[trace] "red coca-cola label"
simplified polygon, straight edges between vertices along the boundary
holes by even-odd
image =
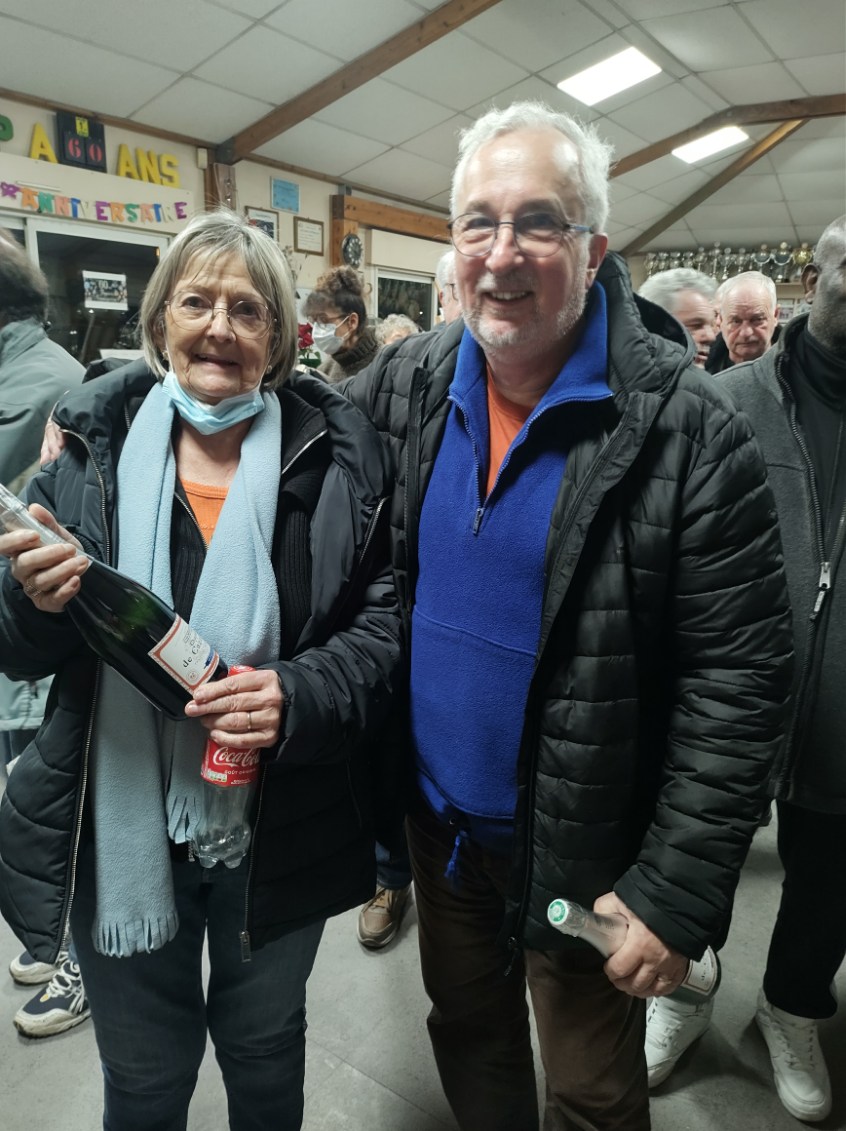
[[[206,781],[222,787],[249,785],[257,780],[260,767],[260,749],[238,749],[220,745],[209,737],[206,745],[201,770],[201,777]]]

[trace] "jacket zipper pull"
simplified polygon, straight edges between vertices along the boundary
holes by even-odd
[[[484,514],[484,507],[482,506],[477,508],[473,525],[473,534],[477,536]]]
[[[813,611],[811,615],[811,621],[815,621],[821,610],[826,594],[831,589],[831,582],[830,561],[823,561],[821,565],[820,575],[818,583],[818,594]]]
[[[239,933],[241,956],[241,962],[251,962],[251,944],[249,931],[244,930]]]

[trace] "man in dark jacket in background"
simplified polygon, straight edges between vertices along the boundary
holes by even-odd
[[[433,1004],[428,1024],[442,1083],[462,1131],[536,1131],[539,1122],[525,985],[531,990],[547,1084],[545,1128],[644,1131],[650,1126],[643,1035],[646,997],[676,989],[691,959],[724,937],[739,871],[762,808],[765,784],[780,738],[792,667],[789,614],[773,503],[760,453],[743,416],[693,365],[693,350],[677,325],[661,316],[671,342],[645,327],[622,260],[606,254],[609,149],[594,132],[538,103],[519,103],[484,115],[463,135],[453,185],[451,230],[464,321],[389,348],[347,387],[391,445],[397,482],[392,507],[394,565],[411,642],[409,712],[417,788],[408,822],[424,983]],[[559,895],[626,917],[627,941],[607,962],[589,946],[550,927],[546,908]],[[644,303],[647,319],[663,313]]]
[[[785,1108],[798,1119],[813,1122],[825,1119],[831,1110],[831,1088],[817,1033],[817,1020],[833,1016],[838,1006],[830,987],[846,953],[846,699],[843,678],[846,649],[846,594],[837,582],[846,532],[846,215],[827,226],[802,277],[811,310],[789,323],[777,347],[726,374],[723,383],[753,425],[766,462],[780,520],[787,578],[793,609],[797,660],[788,733],[777,759],[771,786],[778,808],[778,848],[785,875],[780,908],[771,941],[756,1018],[770,1052],[777,1091]],[[663,1080],[684,1051],[707,1027],[711,1010],[665,999],[654,1005],[649,1018],[649,1058],[661,1047]]]

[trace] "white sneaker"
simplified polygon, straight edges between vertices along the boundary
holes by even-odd
[[[36,985],[49,982],[67,958],[67,950],[61,950],[55,964],[46,963],[36,959],[26,950],[10,961],[9,972],[16,983],[23,985]]]
[[[41,992],[36,994],[29,1002],[18,1010],[13,1019],[14,1026],[25,1036],[34,1038],[47,1037],[67,1030],[78,1025],[87,1019],[90,1013],[78,965],[68,959]]]
[[[713,998],[697,1005],[676,1001],[671,996],[652,998],[647,1015],[645,1046],[648,1074],[648,1087],[654,1088],[663,1082],[670,1074],[681,1056],[709,1027],[713,1010]]]
[[[790,1014],[770,1004],[760,990],[755,1020],[769,1049],[777,1092],[783,1106],[796,1118],[810,1123],[824,1120],[830,1112],[832,1104],[830,1080],[819,1042],[816,1021]]]

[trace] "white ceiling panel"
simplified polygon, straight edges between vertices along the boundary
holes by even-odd
[[[455,33],[424,48],[410,58],[386,71],[383,78],[413,92],[431,97],[455,110],[463,110],[483,98],[487,98],[527,77],[526,69],[512,63],[461,33]]]
[[[843,189],[838,195],[843,204],[843,210],[846,211],[846,167],[832,178],[831,173],[823,172],[789,173],[779,174],[777,179],[783,191],[784,199],[791,202],[796,201],[819,199],[825,195],[833,187]]]
[[[593,124],[600,136],[614,147],[614,159],[618,160],[643,148],[646,143],[646,139],[625,128],[609,118],[603,117],[595,120]]]
[[[842,93],[846,85],[846,66],[843,53],[837,53],[829,55],[802,59],[789,58],[785,62],[785,67],[801,84],[810,95],[821,95]]]
[[[693,187],[698,187],[708,180],[708,175],[697,169],[693,169],[669,153],[665,156],[637,168],[619,178],[625,185],[638,191],[647,191],[676,181],[688,174],[697,182]]]
[[[105,4],[95,0],[77,0],[59,4],[52,0],[0,0],[0,13],[17,15],[34,24],[40,24],[68,38],[110,49],[125,55],[184,71],[189,70],[251,26],[251,20],[234,13],[212,7],[203,0],[145,0],[142,9],[135,0],[111,0]],[[5,72],[1,81],[7,86]]]
[[[680,251],[693,250],[700,244],[687,225],[678,225],[664,231],[650,243],[650,250]]]
[[[801,97],[808,93],[782,63],[772,62],[746,67],[739,67],[716,71],[709,71],[706,82],[730,104],[739,105]]]
[[[746,247],[748,251],[755,249],[765,242],[771,247],[777,246],[780,241],[785,239],[792,244],[794,240],[805,237],[798,237],[791,223],[745,229],[743,239],[726,238],[730,235],[722,225],[714,223],[712,214],[707,223],[699,219],[697,213],[691,213],[687,218],[696,245],[709,248],[718,243],[724,247]]]
[[[633,20],[645,20],[659,16],[671,16],[683,13],[698,11],[709,11],[716,8],[727,6],[729,0],[617,0],[618,6]]]
[[[237,133],[265,115],[272,108],[270,104],[249,98],[204,81],[189,77],[181,79],[171,87],[149,101],[132,117],[139,122],[159,126],[166,120],[171,129],[194,136],[202,136],[201,127],[213,130],[212,140],[218,143]]]
[[[654,222],[669,211],[667,205],[662,201],[644,192],[640,192],[629,197],[614,207],[614,223],[632,226],[644,227]]]
[[[786,228],[792,223],[786,204],[777,202],[734,205],[730,210],[709,201],[700,206],[688,216],[688,221],[691,225],[696,222],[712,227],[722,226],[725,240],[734,243],[733,236],[752,228],[769,227],[772,232],[776,232],[781,228]]]
[[[331,104],[316,115],[317,119],[342,129],[347,129],[390,145],[397,145],[451,117],[451,111],[446,107],[380,79],[375,79]]]
[[[669,16],[658,19],[644,19],[641,26],[692,71],[699,73],[723,69],[732,65],[743,66],[771,61],[774,56],[762,43],[755,31],[743,20],[734,7],[722,7]]]
[[[715,192],[709,199],[710,203],[722,206],[726,205],[749,204],[781,202],[785,201],[785,194],[777,177],[769,175],[750,175],[742,178],[737,178]]]
[[[710,107],[689,92],[679,83],[674,83],[671,94],[660,90],[618,109],[611,115],[614,121],[650,141],[654,142],[699,123],[711,115]]]
[[[406,0],[366,0],[366,5],[345,0],[287,0],[289,1],[266,19],[268,25],[332,54],[345,61],[351,61],[423,18],[425,13]]]
[[[503,108],[518,100],[539,100],[544,102],[557,112],[567,113],[585,122],[598,117],[597,112],[566,95],[555,86],[537,76],[532,76],[511,87],[504,89],[494,96],[467,108],[467,114],[475,118],[486,112],[490,107]]]
[[[846,50],[846,9],[842,0],[813,0],[808,4],[798,6],[791,0],[740,0],[737,8],[768,44],[776,57],[794,59],[806,56],[821,55]]]
[[[677,177],[668,179],[658,184],[651,186],[649,190],[651,195],[671,206],[679,205],[708,183],[709,176],[701,171],[692,170]]]
[[[789,203],[789,210],[799,233],[799,238],[813,243],[831,221],[846,213],[846,206],[842,198],[825,200],[811,200]]]
[[[224,86],[240,94],[263,100],[275,105],[285,102],[306,88],[327,77],[339,68],[338,61],[325,53],[303,45],[268,27],[255,27],[215,54],[193,72],[196,77]]]
[[[445,190],[436,194],[432,197],[426,198],[425,204],[430,207],[444,210],[445,212],[449,212],[450,200],[450,194],[449,190]]]
[[[457,161],[458,139],[461,131],[472,124],[473,119],[466,115],[455,115],[437,126],[405,142],[401,148],[407,151],[452,168]]]
[[[71,51],[65,36],[0,16],[0,75],[3,86],[32,96],[55,101],[61,105],[72,105],[84,111],[129,117],[159,91],[177,80],[179,74],[152,63],[129,59],[93,45],[76,41]],[[193,136],[203,138],[211,123],[204,115]],[[36,58],[39,66],[32,66]]]
[[[385,144],[312,119],[296,126],[280,135],[257,150],[260,155],[289,164],[323,173],[332,176],[341,176],[343,172],[377,156],[388,148]]]
[[[378,183],[390,186],[389,191],[404,197],[429,197],[449,188],[452,169],[398,149],[392,149],[371,161],[348,171],[349,178],[363,183]]]
[[[284,6],[285,0],[265,0],[207,0],[211,6],[241,13],[255,19],[261,19],[274,10]]]
[[[815,171],[830,171],[846,177],[846,131],[839,137],[799,140],[799,135],[804,134],[804,129],[777,147],[773,152],[777,172],[781,174]]]
[[[513,60],[530,72],[538,72],[563,60],[577,51],[607,36],[610,30],[608,23],[574,0],[536,0],[531,18],[527,19],[525,0],[504,0],[466,25],[466,34],[500,54],[504,52]]]

